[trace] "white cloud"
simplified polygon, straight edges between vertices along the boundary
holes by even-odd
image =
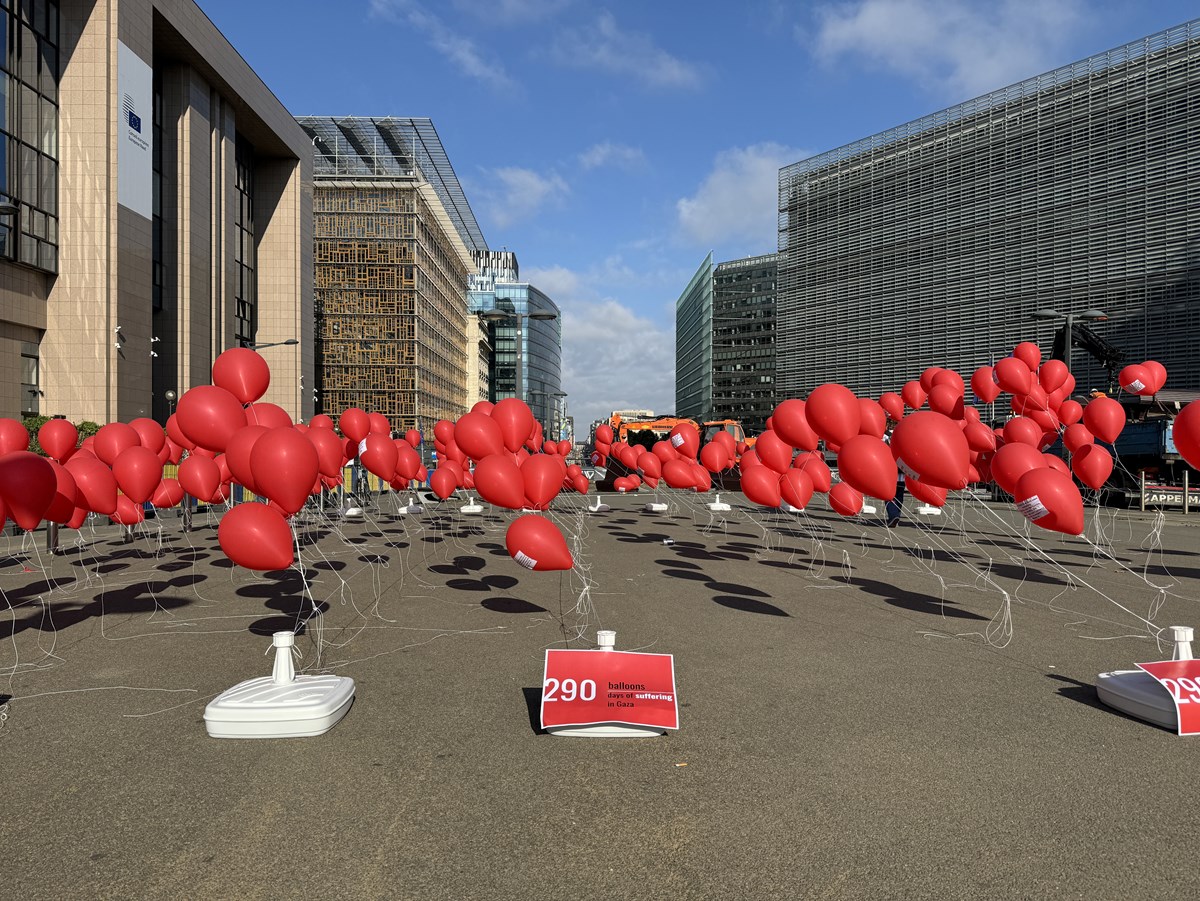
[[[453,0],[453,6],[462,11],[486,20],[489,24],[501,26],[538,21],[553,17],[572,4],[572,0]]]
[[[608,142],[603,142],[594,145],[579,155],[579,162],[583,169],[589,170],[609,165],[627,169],[635,168],[645,164],[645,157],[643,151],[639,148]]]
[[[501,229],[530,218],[549,205],[561,204],[570,192],[567,182],[556,173],[541,174],[529,169],[518,167],[503,167],[488,171],[485,176],[486,182],[473,193],[481,198],[481,206],[492,223]]]
[[[993,3],[973,4],[943,0],[858,0],[825,7],[819,11],[817,33],[810,39],[819,58],[829,65],[844,64],[843,58],[858,59],[878,69],[897,74],[954,99],[968,99],[1044,71],[1060,62],[1070,39],[1086,21],[1082,0],[1031,3],[1026,0],[1001,0]],[[797,32],[802,43],[810,43],[809,35]]]
[[[749,252],[760,253],[774,251],[777,241],[778,169],[810,154],[775,143],[765,143],[746,147],[724,150],[717,155],[713,167],[693,196],[677,200],[678,225],[686,238],[700,245],[733,244]]]
[[[370,0],[370,14],[400,24],[406,24],[426,35],[431,46],[445,57],[463,74],[483,82],[500,91],[514,91],[518,86],[499,62],[488,59],[472,40],[454,31],[441,19],[429,12],[415,0]]]
[[[577,273],[563,266],[553,266],[548,268],[530,267],[523,268],[520,273],[520,278],[534,285],[558,303],[561,298],[576,298],[581,295],[583,288],[583,281]]]
[[[612,298],[596,301],[571,301],[563,306],[563,389],[568,395],[568,410],[575,419],[577,437],[586,437],[591,422],[608,417],[616,409],[643,408],[665,413],[673,412],[675,395],[674,374],[675,347],[673,330],[660,326]]]
[[[585,29],[563,29],[550,45],[549,57],[560,65],[574,68],[595,70],[630,77],[656,88],[695,88],[703,81],[700,69],[658,47],[649,35],[622,31],[611,13],[605,11],[600,13],[592,26]]]

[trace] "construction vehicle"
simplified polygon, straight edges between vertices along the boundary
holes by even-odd
[[[701,430],[697,422],[693,419],[670,416],[664,416],[651,419],[626,419],[615,412],[609,419],[616,440],[628,443],[640,444],[649,447],[659,440],[667,440],[670,433],[679,424],[690,424],[700,434]]]
[[[747,437],[739,420],[730,419],[705,421],[703,424],[702,444],[708,443],[718,432],[723,431],[729,432],[738,446],[745,442],[747,447],[753,447],[757,437]]]

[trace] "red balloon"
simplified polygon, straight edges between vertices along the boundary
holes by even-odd
[[[795,469],[790,469],[778,479],[782,499],[792,506],[798,509],[805,509],[810,501],[814,490],[813,482],[806,471]]]
[[[499,453],[505,449],[503,434],[497,421],[483,412],[468,412],[455,423],[453,431],[453,440],[471,459],[478,461],[489,455]]]
[[[322,428],[331,430],[335,430],[336,425],[332,418],[325,414],[316,414],[309,420],[309,428]]]
[[[882,439],[869,435],[859,435],[852,438],[841,447],[837,457],[839,474],[844,481],[861,493],[886,501],[895,497],[898,478],[898,469],[889,447]]]
[[[236,564],[250,570],[260,571],[281,570],[290,567],[294,561],[294,540],[291,529],[281,513],[267,505],[259,503],[244,503],[238,505],[224,515],[218,528],[218,541],[226,556]]]
[[[200,455],[191,454],[181,464],[178,471],[178,479],[185,492],[191,496],[208,502],[218,493],[221,483],[221,475],[220,468],[214,460]]]
[[[1013,350],[1012,356],[1024,363],[1027,368],[1032,372],[1037,371],[1041,363],[1042,353],[1040,347],[1036,344],[1032,342],[1021,342]]]
[[[457,480],[453,471],[447,468],[439,468],[430,476],[430,487],[438,498],[444,500],[452,494],[457,486]]]
[[[141,417],[130,421],[129,425],[138,435],[139,443],[157,454],[165,446],[167,438],[163,426],[152,419]]]
[[[840,482],[832,486],[828,496],[831,508],[841,516],[848,517],[859,514],[863,506],[863,495],[846,482]]]
[[[184,492],[181,484],[175,478],[164,478],[152,494],[151,501],[152,505],[157,508],[168,508],[176,506],[181,502]]]
[[[51,419],[42,425],[38,431],[38,440],[43,450],[52,458],[64,464],[76,450],[78,439],[78,433],[76,427],[66,419]],[[0,455],[7,453],[0,446]],[[0,438],[0,445],[4,440]],[[19,450],[25,448],[13,448]]]
[[[1153,360],[1148,360],[1142,364],[1152,377],[1152,394],[1157,394],[1165,385],[1167,378],[1167,369],[1160,363]]]
[[[679,423],[670,431],[669,440],[672,447],[682,456],[694,459],[699,451],[699,434],[696,428],[688,423]]]
[[[193,445],[216,451],[223,451],[232,435],[246,424],[245,412],[236,397],[224,389],[214,385],[207,386],[201,385],[187,390],[179,399],[175,415],[180,430]]]
[[[928,367],[923,371],[919,379],[919,383],[922,390],[928,393],[934,385],[934,379],[938,374],[944,370],[940,367]]]
[[[370,431],[370,419],[367,413],[356,406],[345,409],[339,418],[339,428],[342,434],[356,445],[363,440]]]
[[[935,507],[943,507],[946,502],[948,491],[944,488],[928,485],[919,481],[906,482],[907,491],[918,500]]]
[[[289,414],[280,406],[270,403],[255,403],[245,408],[245,416],[247,425],[259,425],[268,429],[292,427],[293,423]]]
[[[1073,535],[1081,535],[1084,525],[1084,513],[1081,495],[1069,476],[1050,468],[1028,471],[1018,481],[1014,495],[1018,511],[1037,526],[1047,529]]]
[[[82,453],[77,453],[64,465],[75,480],[77,504],[91,512],[95,512],[104,515],[110,515],[115,512],[117,503],[117,483],[110,469],[100,462],[98,458]]]
[[[375,411],[368,413],[369,427],[369,433],[383,435],[391,439],[391,427],[388,418],[381,413]]]
[[[29,432],[20,421],[10,418],[0,418],[0,456],[19,451],[27,451],[29,444]]]
[[[218,356],[212,365],[212,378],[213,384],[227,390],[243,404],[247,404],[257,400],[265,394],[270,382],[270,374],[269,367],[264,358],[253,349],[242,347],[235,347],[225,351]]]
[[[1061,360],[1051,359],[1042,364],[1038,372],[1038,378],[1041,388],[1048,394],[1060,389],[1066,381],[1069,371],[1065,363]]]
[[[112,522],[125,526],[132,526],[143,522],[145,517],[143,506],[135,502],[125,494],[117,497],[117,508],[110,518]]]
[[[830,491],[832,484],[832,474],[822,455],[816,452],[811,453],[797,457],[792,467],[808,474],[813,484],[815,491],[823,493]]]
[[[309,496],[319,471],[319,459],[316,449],[306,436],[289,427],[270,430],[256,441],[250,455],[251,471],[262,495],[276,504],[289,516],[301,509]]]
[[[714,440],[705,445],[700,452],[699,458],[702,465],[712,472],[719,472],[729,464],[730,456],[724,442],[719,442]]]
[[[129,424],[121,422],[116,422],[103,425],[95,435],[94,450],[100,460],[111,467],[116,459],[126,449],[140,445],[141,441],[137,432]]]
[[[932,393],[932,388],[941,385],[945,385],[954,389],[960,397],[965,394],[965,384],[961,375],[955,371],[948,369],[941,369],[933,376],[932,383],[932,387],[929,389]]]
[[[1095,437],[1109,444],[1113,443],[1123,430],[1126,420],[1126,414],[1120,403],[1110,397],[1099,397],[1090,401],[1084,409],[1083,416],[1083,423]]]
[[[1200,401],[1192,401],[1185,406],[1173,421],[1171,426],[1174,443],[1180,454],[1190,466],[1196,469],[1200,469]]]
[[[993,367],[989,366],[978,367],[971,378],[971,385],[973,393],[981,402],[990,403],[997,398],[1001,390],[999,384],[995,381]]]
[[[195,447],[195,443],[185,435],[179,425],[177,416],[173,414],[168,417],[166,425],[166,432],[169,440],[181,448],[189,451]],[[86,439],[84,443],[85,444],[92,439]]]
[[[149,448],[138,445],[122,451],[112,466],[112,471],[120,490],[136,504],[142,504],[149,501],[155,489],[162,480],[163,467],[156,453]]]
[[[1073,423],[1065,428],[1063,432],[1063,443],[1068,451],[1074,454],[1083,447],[1094,443],[1095,438],[1082,423]]]
[[[363,448],[359,454],[359,459],[368,471],[385,481],[390,481],[396,473],[396,466],[398,459],[398,453],[396,445],[387,433],[381,433],[371,432],[363,440]],[[320,461],[318,452],[318,472],[320,469]]]
[[[677,458],[662,464],[662,477],[671,488],[682,490],[692,489],[697,487],[693,470],[684,460]],[[743,484],[745,480],[745,472],[743,472]]]
[[[55,496],[44,514],[45,520],[62,524],[68,523],[74,517],[77,506],[77,492],[74,479],[65,466],[53,461],[49,461],[55,472],[56,481]],[[4,517],[0,514],[0,527]]]
[[[1150,396],[1155,393],[1154,382],[1154,377],[1144,365],[1132,364],[1123,367],[1118,376],[1118,381],[1122,388],[1130,393],[1142,396]]]
[[[930,409],[952,419],[959,420],[963,419],[964,399],[962,390],[944,383],[942,384],[935,384],[928,394]]]
[[[500,427],[504,445],[507,450],[514,453],[522,446],[531,435],[536,424],[533,415],[527,404],[519,398],[505,398],[495,404],[490,415]]]
[[[573,448],[571,441],[564,439],[560,439],[557,444],[559,456],[567,457]]]
[[[955,422],[942,414],[930,411],[920,411],[909,415],[896,426],[891,439],[891,450],[899,468],[909,478],[953,490],[964,488],[968,483],[969,445],[963,432]]]
[[[1077,402],[1073,400],[1064,400],[1060,405],[1058,412],[1059,419],[1062,424],[1068,426],[1081,421],[1083,414],[1083,407]]]
[[[595,440],[598,442],[603,442],[611,445],[615,439],[611,426],[607,424],[601,424],[596,427],[595,432]]]
[[[973,421],[967,423],[964,429],[964,435],[967,439],[969,447],[973,450],[979,452],[988,452],[996,450],[996,437],[994,431],[980,422]]]
[[[905,405],[914,410],[920,409],[924,404],[928,394],[919,381],[911,380],[902,385],[901,396]]]
[[[416,479],[421,466],[420,454],[406,441],[396,442],[397,456],[395,471],[398,476],[409,480]]]
[[[759,435],[755,445],[755,452],[759,460],[778,475],[787,471],[791,464],[793,448],[773,431],[767,430]]]
[[[1015,395],[1023,395],[1029,393],[1032,383],[1032,374],[1029,366],[1023,361],[1016,357],[1007,357],[998,361],[993,368],[993,378],[1002,390]]]
[[[782,497],[779,473],[766,465],[753,467],[743,472],[741,480],[741,490],[746,497],[753,502],[769,508],[776,508],[782,505]]]
[[[628,476],[616,478],[613,483],[613,488],[620,493],[624,493],[636,490],[637,484]],[[683,461],[675,461],[681,463]]]
[[[551,501],[560,491],[565,470],[565,466],[557,456],[543,455],[533,455],[521,464],[520,469],[525,496],[534,509],[545,509]]]
[[[655,442],[652,448],[652,452],[664,463],[674,460],[680,459],[680,455],[675,449],[669,441],[664,440]],[[620,452],[620,448],[624,445],[617,445],[617,449],[615,453],[617,459],[621,459]]]
[[[1043,453],[1042,455],[1047,467],[1058,471],[1065,475],[1070,476],[1071,471],[1066,462],[1056,455],[1048,453]]]
[[[306,434],[307,438],[317,451],[318,459],[318,469],[321,475],[330,478],[341,478],[344,460],[344,442],[331,429],[322,427],[311,427]],[[231,464],[236,476],[238,469]]]
[[[1071,470],[1084,484],[1093,489],[1098,490],[1106,483],[1112,472],[1114,464],[1112,456],[1106,448],[1093,444],[1085,444],[1077,452],[1072,454]]]
[[[228,441],[223,459],[231,477],[255,495],[259,494],[250,462],[250,455],[255,443],[270,430],[262,425],[247,425],[235,433]]]
[[[894,392],[884,392],[879,399],[879,404],[884,410],[890,421],[897,422],[904,417],[904,402],[900,395]]]
[[[21,528],[27,530],[35,529],[55,499],[58,485],[58,478],[50,461],[32,452],[19,450],[10,452],[0,458],[0,492],[7,510],[7,516]]]
[[[857,397],[845,386],[835,383],[826,383],[813,390],[806,401],[805,412],[809,424],[818,435],[828,443],[843,444],[860,432],[861,414]]]
[[[647,452],[639,457],[638,464],[638,470],[648,481],[652,479],[656,481],[662,477],[662,462],[655,454]]]
[[[1033,420],[1025,417],[1015,417],[1003,425],[1003,436],[1006,444],[1023,443],[1035,448],[1039,447],[1044,428]]]
[[[1026,473],[1034,469],[1045,468],[1049,465],[1044,456],[1037,449],[1026,444],[1006,444],[997,450],[991,461],[990,467],[993,480],[1006,493],[1013,494],[1020,478]]]
[[[506,547],[511,557],[521,566],[534,571],[549,571],[570,570],[573,565],[573,559],[561,531],[549,520],[539,515],[529,514],[517,518],[509,525],[506,535]]]
[[[881,405],[869,398],[859,398],[860,416],[860,433],[866,435],[882,438],[887,428],[888,416]]]
[[[405,442],[415,449],[421,444],[421,433],[415,429],[410,429],[405,432],[404,438]]]
[[[820,438],[807,421],[805,401],[798,399],[787,399],[776,406],[772,415],[773,430],[784,441],[792,447],[808,451],[816,450]],[[718,434],[728,434],[723,432]]]

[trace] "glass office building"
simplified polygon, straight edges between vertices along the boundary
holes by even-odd
[[[713,261],[711,251],[692,277],[687,287],[677,300],[675,318],[676,358],[675,381],[675,415],[701,421],[707,418],[713,402],[713,336],[712,332],[713,312]]]
[[[930,365],[950,366],[965,375],[1007,353],[1020,340],[1038,340],[1047,357],[1060,322],[1031,319],[1035,310],[1072,314],[1099,308],[1110,319],[1088,325],[1132,363],[1154,358],[1168,367],[1170,388],[1200,388],[1200,356],[1194,349],[1200,326],[1200,25],[1199,19],[783,168],[779,180],[779,273],[777,362],[780,398],[805,395],[822,382],[839,381],[870,396],[895,389]],[[1075,350],[1074,367],[1080,391],[1108,386],[1109,375],[1084,348]]]
[[[566,395],[561,386],[561,311],[555,302],[535,286],[519,280],[519,269],[515,254],[509,251],[476,253],[477,272],[472,276],[468,299],[469,309],[486,321],[491,352],[488,376],[490,402],[515,396],[524,399],[543,428],[544,436],[556,440],[572,437],[567,425]]]
[[[764,430],[775,405],[775,325],[777,270],[777,255],[773,253],[719,263],[713,272],[712,407],[708,420],[735,419],[741,422],[747,434],[757,434]]]

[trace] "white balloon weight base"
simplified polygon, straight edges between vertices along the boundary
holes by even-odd
[[[663,513],[668,511],[669,505],[665,503],[657,502],[646,503],[643,509],[643,512],[652,513]]]
[[[803,508],[796,507],[785,501],[783,501],[780,507],[782,512],[790,514],[799,513],[803,512]]]
[[[343,718],[353,702],[356,687],[352,678],[328,675],[315,676],[295,675],[291,657],[294,632],[277,632],[272,639],[276,654],[272,676],[246,680],[225,691],[207,705],[204,718],[209,736],[220,738],[265,738],[308,737],[324,734]]]
[[[396,512],[400,515],[414,515],[424,513],[424,507],[421,505],[416,503],[416,498],[414,496],[409,498],[409,503],[404,507],[402,507]]]
[[[1098,698],[1108,706],[1134,717],[1174,731],[1179,727],[1175,704],[1170,692],[1149,674],[1141,670],[1121,670],[1098,675],[1096,686]]]
[[[649,727],[612,723],[610,724],[597,724],[585,726],[561,727],[551,727],[546,730],[549,734],[566,737],[651,737],[663,735],[666,731]]]
[[[714,502],[707,504],[709,510],[715,512],[731,512],[731,506],[727,503],[723,503],[720,498],[720,494],[717,494]]]
[[[342,511],[342,516],[345,521],[361,521],[365,519],[365,513],[363,509],[358,507],[348,507]]]
[[[1179,723],[1177,707],[1170,691],[1151,675],[1142,670],[1122,670],[1098,674],[1096,686],[1098,698],[1105,704],[1134,717],[1174,731],[1178,730]],[[1191,626],[1170,626],[1170,630],[1174,644],[1172,660],[1193,660],[1192,644],[1194,630]]]
[[[942,516],[942,510],[935,506],[927,504],[922,504],[917,509],[917,514],[924,516]]]
[[[611,506],[605,503],[604,504],[598,495],[594,506],[589,506],[586,508],[588,513],[606,513],[611,511]]]
[[[479,504],[475,503],[474,497],[469,495],[467,504],[466,504],[459,509],[461,513],[470,515],[482,513],[483,507]]]
[[[859,514],[873,514],[877,513],[877,508],[870,504],[864,502]]]

